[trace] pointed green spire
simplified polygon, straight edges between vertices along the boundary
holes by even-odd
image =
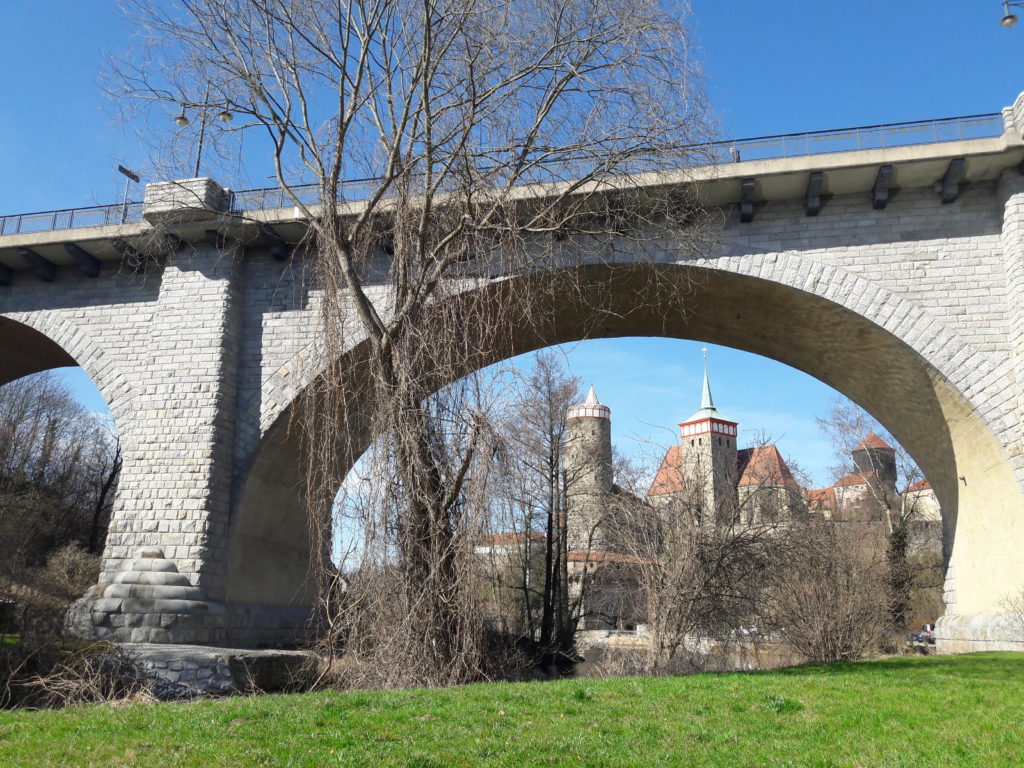
[[[702,348],[703,356],[704,371],[701,404],[701,410],[715,410],[715,408],[711,392],[709,382],[707,355],[707,348]]]
[[[700,409],[684,423],[710,418],[736,423],[722,415],[715,406],[711,392],[709,377],[707,354],[707,348],[702,348],[703,355],[704,371],[701,401]]]

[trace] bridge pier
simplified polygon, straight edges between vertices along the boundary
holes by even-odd
[[[189,252],[170,254],[162,271],[160,287],[140,365],[146,372],[144,388],[134,399],[134,417],[141,426],[126,446],[118,498],[109,529],[99,582],[76,608],[76,622],[82,626],[86,612],[95,634],[126,642],[218,642],[224,639],[228,520],[231,499],[240,322],[241,269],[234,251],[205,246]]]
[[[953,653],[994,650],[1024,650],[1024,620],[1007,615],[1006,602],[1024,595],[1024,571],[1019,558],[1019,549],[1006,543],[1024,540],[1024,513],[1018,496],[1011,505],[994,494],[978,502],[988,509],[984,522],[969,518],[955,530],[954,550],[947,567],[945,589],[946,612],[935,625],[938,652]],[[1024,476],[1024,427],[1019,416],[1024,412],[1024,169],[1023,165],[1004,170],[998,180],[998,200],[1002,207],[1000,243],[1005,263],[1009,310],[1008,325],[1013,376],[1013,397],[1017,418],[1007,452],[1015,465],[1018,486]],[[1007,128],[1024,135],[1024,98],[1023,94],[1015,106],[1006,111]],[[972,612],[979,607],[984,607],[986,612]]]

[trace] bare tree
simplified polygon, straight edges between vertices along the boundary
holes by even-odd
[[[888,595],[887,570],[884,554],[884,537],[879,531],[857,523],[838,525],[810,517],[791,533],[787,557],[768,572],[766,617],[784,643],[809,661],[826,662],[854,660],[878,645],[887,619]]]
[[[23,378],[0,388],[0,597],[15,601],[15,627],[22,638],[59,636],[68,605],[99,577],[99,551],[105,537],[120,468],[118,441],[102,418],[87,411],[53,373],[49,372]]]
[[[867,518],[879,515],[885,526],[886,536],[884,544],[888,566],[889,604],[889,623],[894,629],[905,630],[913,614],[929,614],[929,619],[941,610],[942,565],[940,525],[925,519],[929,511],[920,494],[911,490],[925,478],[913,458],[865,411],[851,401],[836,397],[825,417],[817,420],[820,428],[831,438],[836,452],[837,464],[834,471],[838,477],[860,476],[866,492],[862,500]],[[867,444],[873,435],[891,447],[891,451]]]
[[[658,0],[527,0],[513,3],[470,0],[181,0],[175,3],[126,0],[147,42],[116,66],[122,90],[161,118],[183,106],[229,110],[241,119],[232,132],[256,128],[270,156],[278,184],[309,225],[302,249],[321,303],[321,350],[328,367],[305,395],[308,492],[314,551],[322,554],[330,507],[347,470],[371,437],[386,435],[394,470],[392,517],[397,572],[407,594],[416,651],[408,654],[437,681],[469,679],[477,668],[457,575],[466,546],[459,517],[481,434],[471,419],[463,425],[458,454],[441,449],[439,413],[460,420],[463,408],[430,406],[430,392],[550,332],[564,316],[597,316],[612,290],[603,274],[582,267],[646,257],[667,247],[678,259],[697,248],[698,207],[682,182],[707,129],[703,98],[683,16]],[[657,271],[634,270],[632,291],[668,311],[682,311],[678,284],[661,290]],[[318,583],[331,583],[334,571],[318,568]],[[316,203],[298,185],[313,184]]]
[[[118,441],[104,421],[84,408],[52,373],[43,373],[0,386],[0,550],[5,570],[16,571],[24,566],[42,566],[51,552],[73,541],[95,554],[103,541],[120,467]]]
[[[504,495],[510,504],[514,527],[526,534],[521,583],[526,595],[526,606],[537,605],[539,615],[536,630],[537,646],[547,652],[571,654],[573,650],[574,623],[570,612],[568,592],[566,519],[567,507],[566,488],[573,481],[565,475],[563,452],[566,435],[566,410],[579,399],[579,380],[566,375],[555,353],[543,352],[534,357],[532,370],[515,372],[514,401],[503,424],[503,437],[507,452],[501,477]],[[543,577],[531,583],[529,567],[531,542],[543,546]],[[544,537],[530,538],[532,533],[542,533]]]

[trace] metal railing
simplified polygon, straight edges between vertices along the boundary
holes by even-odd
[[[736,149],[740,160],[747,161],[875,149],[880,149],[972,139],[999,137],[1003,131],[1002,114],[995,113],[924,121],[909,122],[741,139],[731,141],[715,142],[717,160],[724,163],[736,158],[729,152]]]
[[[1001,112],[959,117],[760,137],[714,142],[704,155],[719,163],[759,160],[938,143],[961,140],[999,137],[1003,131]],[[72,229],[143,221],[143,202],[117,204],[13,215],[0,217],[0,236]],[[232,192],[230,212],[236,213],[292,207],[294,203],[279,187]],[[374,179],[344,181],[340,192],[346,201],[364,200],[374,188]],[[314,205],[320,200],[317,185],[303,185],[291,189],[304,204]]]
[[[142,220],[143,202],[130,202],[124,203],[12,215],[0,217],[0,236],[62,230],[137,222]]]

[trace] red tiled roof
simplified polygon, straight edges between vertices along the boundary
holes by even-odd
[[[861,442],[854,450],[875,449],[895,450],[892,447],[873,432],[869,432],[867,436],[865,436]]]
[[[834,483],[833,488],[857,485],[870,485],[872,473],[868,473],[856,473],[845,476]]]
[[[927,490],[931,490],[932,488],[931,484],[926,478],[910,486],[907,490],[909,492],[913,492]]]
[[[738,452],[738,460],[741,470],[741,475],[738,486],[758,485],[784,485],[799,488],[797,484],[776,446],[772,444],[743,450]]]
[[[673,445],[668,450],[648,492],[648,496],[677,493],[684,490],[683,479],[683,445]]]
[[[488,533],[480,536],[476,542],[478,546],[496,546],[522,544],[526,539],[527,534],[521,533]],[[528,534],[531,541],[536,541],[545,539],[545,534],[541,532],[532,532]]]
[[[831,487],[827,488],[807,490],[808,504],[811,510],[833,510],[837,509],[837,501],[835,495],[834,488]]]
[[[595,563],[604,562],[612,562],[630,564],[654,564],[659,561],[653,559],[640,557],[632,555],[603,551],[571,551],[568,554],[568,562],[591,562]]]

